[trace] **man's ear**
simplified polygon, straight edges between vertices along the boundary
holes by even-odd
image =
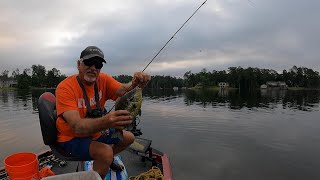
[[[77,60],[77,67],[79,71],[80,64],[80,60]]]

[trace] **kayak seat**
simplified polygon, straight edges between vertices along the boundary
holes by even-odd
[[[40,124],[42,136],[45,145],[48,145],[56,157],[62,160],[71,161],[84,161],[83,159],[73,156],[67,152],[62,149],[57,142],[57,133],[56,122],[57,118],[56,107],[56,100],[55,96],[51,93],[49,92],[45,92],[39,97],[38,102],[38,107]]]

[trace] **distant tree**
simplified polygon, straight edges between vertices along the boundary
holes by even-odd
[[[262,69],[250,67],[245,69],[239,66],[240,67],[229,67],[227,71],[223,70],[219,71],[215,70],[209,71],[204,67],[199,73],[193,73],[190,71],[185,72],[183,78],[178,78],[169,76],[159,75],[152,76],[150,82],[148,83],[147,88],[169,88],[186,86],[187,87],[193,87],[200,83],[203,87],[210,86],[215,86],[220,82],[228,82],[231,87],[246,89],[250,91],[269,81],[285,81],[289,87],[293,87],[320,88],[320,79],[319,72],[313,70],[305,67],[300,67],[294,66],[288,70],[283,70],[281,75],[276,70],[268,69]],[[17,79],[19,88],[28,88],[29,86],[42,87],[56,87],[58,83],[65,79],[67,75],[61,75],[61,72],[56,68],[46,71],[45,67],[41,65],[32,65],[31,69],[29,68],[25,69],[21,75],[18,68],[12,72],[12,77]],[[126,75],[113,76],[114,78],[123,83],[127,83],[132,80],[132,76]],[[8,75],[9,71],[6,70],[0,73],[0,78],[9,78]]]
[[[20,89],[28,89],[30,87],[32,79],[30,75],[30,71],[32,71],[28,68],[24,69],[23,73],[18,75],[17,75],[16,79],[17,77],[17,83],[18,83],[17,87]]]
[[[190,79],[191,71],[192,70],[188,71],[184,74],[183,78],[184,76],[185,86],[189,87],[193,85],[190,84],[193,84],[189,81],[192,81]]]
[[[68,77],[64,74],[63,74],[59,76],[59,82],[60,82],[67,78]]]
[[[201,83],[203,87],[206,87],[210,85],[209,74],[210,73],[208,73],[206,68],[203,68],[199,74],[198,73],[199,83]]]
[[[50,69],[52,70],[48,70],[46,78],[47,79],[46,84],[47,87],[55,87],[59,84],[60,80],[60,78],[61,74],[59,70],[55,68]]]
[[[12,76],[13,78],[17,78],[18,75],[20,75],[20,72],[18,68],[12,72]]]
[[[5,71],[2,71],[0,76],[2,80],[7,80],[9,78],[8,75],[9,71],[7,70],[3,70]]]
[[[32,65],[31,70],[32,68],[32,74],[31,79],[32,77],[32,86],[37,87],[43,87],[45,86],[46,76],[46,70],[44,66],[40,65]]]
[[[185,73],[184,76],[184,80],[187,87],[193,87],[200,82],[197,80],[199,79],[196,75],[196,74],[190,72],[192,71],[189,71]]]
[[[229,67],[228,70],[229,78],[228,76],[230,86],[232,87],[239,88],[240,82],[240,77],[241,79],[240,75],[242,73],[243,69],[243,68],[239,66],[240,67]]]
[[[165,89],[172,89],[174,87],[179,87],[179,88],[183,87],[185,83],[184,84],[184,79],[180,78],[173,77],[169,76],[162,76],[156,75],[151,77],[151,81],[148,83],[147,88],[158,89],[162,88]]]
[[[246,69],[244,69],[244,72],[243,70],[241,74],[240,87],[242,89],[246,89],[250,91],[257,88],[257,75],[256,71],[257,72],[255,68],[249,67]]]
[[[114,78],[118,81],[122,83],[129,83],[132,79],[134,77],[127,75],[120,75],[118,76],[114,76]]]

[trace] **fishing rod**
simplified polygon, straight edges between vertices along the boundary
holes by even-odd
[[[156,54],[151,60],[145,67],[142,71],[143,73],[148,67],[155,59],[160,53],[167,45],[175,36],[185,25],[197,12],[207,1],[208,0],[205,0],[192,14],[180,27],[172,36],[163,46]],[[126,90],[124,94],[122,95],[125,95],[132,86],[132,83]],[[113,106],[108,113],[112,111],[115,106],[114,104]]]
[[[181,26],[173,35],[165,44],[152,59],[146,66],[142,71],[143,73],[146,69],[153,61],[160,53],[167,45],[174,37],[184,26],[196,13],[207,1],[208,0],[205,0],[193,13]]]

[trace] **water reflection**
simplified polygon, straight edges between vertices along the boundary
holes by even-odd
[[[188,106],[193,105],[198,105],[204,108],[209,107],[217,108],[218,107],[225,106],[231,109],[241,109],[245,107],[250,109],[253,108],[263,108],[274,109],[277,105],[281,105],[283,109],[299,110],[304,111],[313,111],[319,107],[320,97],[320,91],[316,90],[301,91],[279,90],[258,90],[254,92],[248,92],[242,91],[240,94],[238,90],[186,90],[182,91],[166,90],[155,90],[145,89],[143,92],[144,98],[148,98],[152,100],[161,101],[169,101],[176,98],[183,98],[184,104]],[[0,93],[2,104],[14,104],[19,110],[19,107],[28,108],[32,108],[35,113],[37,113],[37,102],[40,95],[47,91],[54,93],[54,90],[33,90],[31,91],[21,90],[15,91],[0,91]]]
[[[259,90],[252,92],[242,90],[240,94],[238,90],[209,90],[201,89],[199,90],[187,90],[183,91],[165,90],[144,90],[144,96],[152,99],[156,99],[160,101],[164,101],[176,98],[182,97],[184,98],[184,102],[187,106],[196,104],[205,108],[209,106],[213,107],[226,106],[231,109],[254,108],[267,108],[272,109],[276,107],[276,105],[282,105],[283,109],[287,109],[307,111],[311,111],[319,107],[320,97],[320,90],[303,90],[295,91],[275,89],[267,89]]]
[[[42,89],[40,90],[33,90],[31,94],[32,94],[32,100],[33,110],[36,112],[38,112],[37,103],[38,105],[38,100],[42,93],[43,94],[45,92],[50,92],[54,94],[55,92],[55,90],[54,89],[44,90],[46,89]]]
[[[286,108],[296,109],[305,111],[309,111],[315,108],[319,107],[319,101],[320,91],[313,90],[313,91],[306,92],[308,91],[289,91],[287,95],[283,98],[283,107]]]
[[[1,99],[3,103],[7,103],[8,101],[8,92],[10,91],[0,91],[0,94],[2,98]]]
[[[181,91],[165,90],[153,91],[145,88],[144,93],[143,112],[139,126],[143,131],[143,136],[152,140],[155,147],[170,154],[175,179],[293,179],[319,179],[320,160],[316,153],[320,151],[320,138],[319,134],[320,126],[318,119],[320,113],[318,108],[320,91],[284,91],[276,90],[248,92],[244,91],[240,93],[236,90],[223,91],[201,90],[194,91],[190,90]],[[37,102],[40,95],[47,90],[19,91],[0,91],[0,150],[0,159],[4,159],[8,155],[20,151],[40,152],[49,148],[43,144],[37,110]],[[0,167],[2,166],[4,161],[0,161]],[[202,166],[193,166],[198,163]],[[242,109],[233,111],[229,109]],[[49,91],[54,93],[54,89]]]
[[[2,109],[7,110],[14,110],[14,111],[26,109],[31,106],[29,104],[31,97],[30,91],[26,91],[26,90],[23,91],[19,90],[15,91],[9,90],[0,90],[0,105]]]

